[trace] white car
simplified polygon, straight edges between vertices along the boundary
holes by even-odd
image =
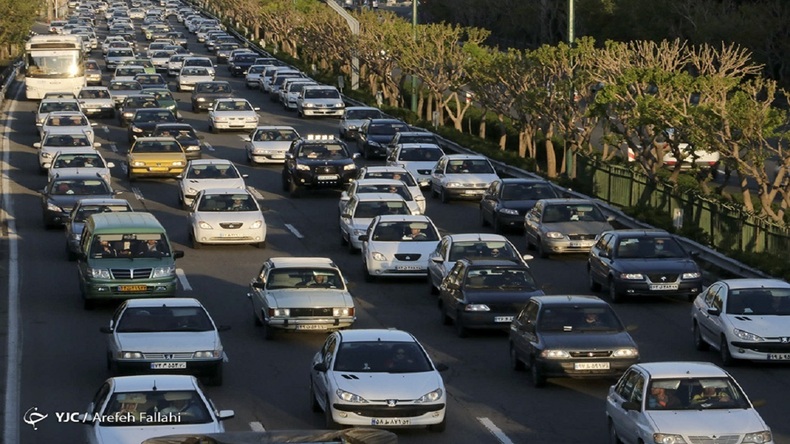
[[[149,438],[175,434],[190,434],[221,433],[225,431],[221,421],[235,416],[234,410],[216,410],[214,404],[203,392],[196,378],[189,375],[156,375],[127,376],[110,378],[103,383],[80,419],[85,425],[87,444],[138,444]]]
[[[443,432],[446,427],[446,414],[447,394],[440,372],[447,369],[446,365],[433,363],[425,349],[413,335],[403,331],[392,329],[356,329],[336,332],[329,336],[321,349],[312,358],[310,373],[310,395],[312,410],[316,412],[325,411],[325,427],[352,426],[380,427],[389,428],[426,427],[433,432]]]
[[[113,76],[111,80],[114,81],[134,81],[137,74],[146,74],[146,67],[139,65],[121,65],[116,68]]]
[[[439,197],[443,203],[447,203],[452,199],[475,199],[479,200],[492,181],[499,178],[489,160],[485,156],[453,154],[443,156],[437,163],[431,175],[431,192],[434,197]]]
[[[359,179],[352,182],[347,189],[342,192],[338,206],[339,213],[343,212],[346,205],[350,198],[359,193],[394,193],[400,195],[406,202],[412,214],[424,214],[425,210],[425,201],[424,196],[420,193],[415,197],[411,191],[401,180],[395,179]]]
[[[218,332],[227,328],[216,325],[203,305],[195,298],[139,298],[124,301],[116,310],[108,326],[100,330],[107,335],[107,365],[111,371],[121,373],[147,373],[166,374],[170,372],[183,373],[207,377],[211,385],[221,385],[223,377],[223,363],[226,357]]]
[[[399,166],[408,170],[417,181],[421,187],[428,188],[431,184],[431,175],[434,168],[439,160],[444,154],[443,150],[436,144],[414,143],[401,144],[390,153],[387,159],[387,166]]]
[[[721,155],[719,151],[710,151],[703,149],[695,149],[687,143],[681,143],[678,145],[681,155],[680,161],[681,163],[681,170],[688,170],[695,167],[700,168],[715,168],[720,161]],[[668,167],[673,168],[679,161],[670,150],[663,157],[663,163]]]
[[[259,248],[265,248],[267,230],[264,217],[255,197],[245,189],[225,188],[210,188],[202,190],[198,193],[188,211],[189,235],[194,249],[199,249],[204,244],[252,244]]]
[[[88,116],[97,115],[106,118],[115,118],[115,104],[108,88],[101,86],[86,86],[81,89],[78,95],[78,99],[80,103],[83,112]]]
[[[54,97],[42,99],[36,112],[36,125],[41,134],[41,128],[51,112],[62,111],[81,112],[82,108],[80,102],[74,97]]]
[[[732,376],[712,363],[704,362],[654,362],[635,364],[628,368],[617,383],[610,387],[606,400],[606,416],[610,442],[627,444],[648,443],[740,443],[769,444],[774,443],[772,433],[741,388]]]
[[[362,166],[358,172],[357,179],[393,179],[402,181],[408,188],[412,195],[418,200],[422,201],[423,212],[426,205],[424,196],[419,185],[414,177],[410,172],[402,167],[384,166]]]
[[[790,362],[790,344],[787,339],[790,335],[790,283],[773,279],[731,279],[715,282],[696,297],[692,306],[692,328],[695,346],[699,350],[705,350],[711,347],[717,350],[724,365],[731,365],[737,360],[743,360],[777,362]]]
[[[92,144],[89,137],[82,132],[63,133],[65,132],[52,131],[45,133],[40,142],[33,143],[33,147],[37,149],[38,153],[39,167],[41,172],[44,172],[51,167],[53,159],[58,152],[69,152],[78,150],[81,152],[86,149],[96,151],[100,144]]]
[[[313,331],[324,332],[349,328],[356,320],[354,302],[341,271],[331,259],[318,257],[274,257],[265,261],[257,275],[250,283],[248,295],[251,301],[256,326],[263,327],[265,340],[272,339],[276,331],[306,332]]]
[[[215,101],[213,106],[208,113],[208,125],[211,132],[218,133],[222,130],[251,130],[256,128],[259,122],[258,107],[253,107],[251,103],[245,99],[233,98],[220,98]]]
[[[259,87],[259,80],[262,74],[266,67],[266,65],[253,65],[249,67],[245,76],[245,84],[248,89],[253,89]]]
[[[364,106],[359,106],[357,107],[347,107],[344,114],[340,119],[339,134],[342,139],[355,139],[358,131],[362,124],[369,119],[376,119],[385,117],[381,110],[377,108]]]
[[[213,81],[215,77],[213,72],[210,68],[199,66],[193,67],[182,67],[177,76],[176,82],[178,91],[193,91],[197,82],[204,82]]]
[[[334,86],[322,85],[310,85],[303,87],[297,101],[296,105],[297,114],[301,117],[324,116],[330,116],[341,117],[345,111],[345,103],[338,89]],[[270,92],[274,93],[273,88]]]
[[[178,201],[185,207],[191,206],[196,195],[202,190],[210,188],[239,189],[246,189],[245,179],[249,176],[245,174],[241,174],[231,161],[224,159],[199,159],[189,161],[183,173],[178,177],[179,183],[179,192]]]
[[[104,179],[107,183],[111,183],[111,174],[110,169],[115,166],[113,162],[108,162],[101,156],[100,152],[93,147],[80,148],[62,149],[54,153],[48,172],[48,181],[54,179],[57,175],[68,176],[80,174],[95,176],[97,175]]]
[[[188,57],[193,56],[190,54],[172,54],[168,60],[167,65],[167,72],[169,76],[177,76],[180,72],[183,65],[183,60]]]
[[[267,125],[265,126],[258,126],[250,135],[243,138],[245,142],[245,151],[248,162],[255,164],[262,163],[285,163],[285,154],[290,147],[292,142],[300,138],[298,133],[292,126],[275,126]]]
[[[420,215],[403,216],[399,215],[385,215],[374,218],[365,234],[361,236],[363,269],[365,280],[369,282],[379,277],[426,277],[430,254],[435,250],[439,240],[438,230],[429,217]]]
[[[392,214],[409,215],[411,213],[407,203],[400,195],[393,193],[358,193],[349,199],[341,213],[339,222],[341,239],[341,244],[348,246],[351,253],[361,249],[362,243],[359,239],[367,230],[374,217],[379,215]]]

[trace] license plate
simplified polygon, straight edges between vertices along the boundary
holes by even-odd
[[[337,180],[338,176],[336,175],[320,175],[316,178],[320,181],[323,180]]]
[[[484,190],[467,190],[463,192],[466,195],[478,195],[483,194]]]
[[[410,419],[404,418],[375,418],[371,420],[371,425],[380,426],[405,426],[410,425]]]
[[[579,248],[591,246],[591,244],[587,242],[570,242],[569,245],[570,247],[575,248]]]
[[[156,363],[151,363],[151,369],[186,369],[186,362],[158,362]]]
[[[410,271],[418,271],[423,270],[423,267],[417,266],[397,266],[396,268],[397,270]]]
[[[649,287],[650,290],[658,291],[663,290],[676,290],[679,288],[679,284],[675,283],[673,284],[651,284]]]
[[[501,322],[512,322],[512,321],[514,317],[512,316],[497,316],[495,317],[494,318],[494,322],[500,323]]]
[[[768,357],[769,360],[790,360],[790,354],[769,354]]]
[[[166,172],[170,170],[166,167],[149,167],[149,171],[152,172]]]
[[[223,238],[227,238],[242,237],[243,235],[239,233],[220,233],[219,236]]]
[[[297,324],[296,326],[296,330],[326,330],[327,328],[326,326],[318,324]]]
[[[606,370],[610,369],[610,363],[606,362],[594,362],[590,363],[574,363],[574,370]]]
[[[282,154],[275,154],[270,157],[273,159],[283,159],[286,157]]]
[[[118,290],[122,292],[134,292],[147,291],[148,287],[145,285],[123,285],[118,287]]]

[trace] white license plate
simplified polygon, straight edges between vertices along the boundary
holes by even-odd
[[[371,425],[380,426],[405,426],[410,425],[410,419],[404,418],[375,418],[371,420]]]
[[[574,370],[606,370],[610,369],[610,363],[606,362],[594,362],[590,363],[574,363]]]
[[[484,190],[467,190],[463,192],[466,195],[478,195],[483,194]]]
[[[397,266],[396,268],[397,270],[408,271],[418,271],[423,270],[423,267],[417,266]]]
[[[239,233],[220,233],[219,236],[223,238],[229,238],[242,237],[243,235]]]
[[[669,290],[676,290],[679,288],[679,284],[676,283],[672,284],[650,284],[649,289],[654,291]]]
[[[769,354],[768,357],[769,360],[790,360],[790,354]]]
[[[327,328],[326,326],[318,324],[297,324],[296,326],[296,330],[326,330]]]
[[[285,158],[284,154],[274,154],[270,157],[273,159],[283,159]]]
[[[591,246],[591,243],[585,242],[571,242],[570,241],[569,246],[573,248],[578,248]]]
[[[320,181],[323,180],[337,180],[338,176],[336,175],[320,175],[316,178]]]
[[[495,317],[494,318],[494,322],[500,323],[501,322],[512,322],[512,321],[514,317],[512,316],[497,316]]]
[[[151,369],[186,369],[186,362],[158,362],[156,363],[151,363]]]

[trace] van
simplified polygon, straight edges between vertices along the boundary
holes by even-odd
[[[86,221],[79,247],[78,260],[79,283],[85,309],[92,309],[96,302],[146,297],[173,297],[176,291],[176,274],[175,259],[185,256],[183,251],[173,250],[165,229],[152,214],[143,212],[93,214]]]

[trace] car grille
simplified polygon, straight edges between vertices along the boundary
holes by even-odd
[[[417,172],[418,174],[423,175],[429,175],[431,174],[431,170],[429,169],[418,169]]]
[[[152,268],[141,268],[137,269],[109,269],[114,279],[150,279],[152,271]]]
[[[410,254],[406,253],[408,254],[396,254],[394,255],[397,260],[402,261],[415,261],[421,258],[421,254]]]
[[[331,317],[333,314],[333,308],[290,308],[290,317]]]
[[[593,351],[591,350],[589,351],[570,351],[569,353],[571,357],[576,358],[602,358],[611,356],[611,350],[597,350]]]
[[[485,188],[489,185],[486,183],[462,183],[461,186],[463,188]]]
[[[337,174],[337,168],[334,166],[317,166],[314,171],[319,174]]]
[[[678,274],[660,274],[647,274],[648,280],[654,283],[675,282],[678,280]]]
[[[740,435],[725,435],[723,436],[714,437],[702,436],[689,436],[690,444],[737,444],[740,440]]]
[[[396,405],[391,407],[387,405],[370,405],[366,406],[334,404],[334,408],[341,411],[352,412],[361,416],[382,418],[383,417],[415,417],[423,415],[430,412],[441,410],[444,406],[443,404],[425,405]],[[385,399],[380,402],[390,402]]]
[[[194,353],[188,352],[186,353],[143,353],[144,359],[161,360],[175,360],[192,359]]]
[[[595,234],[569,234],[568,236],[570,240],[593,240],[597,237],[596,236]]]
[[[219,224],[221,228],[228,229],[238,229],[242,227],[244,223],[238,222],[227,222],[225,223],[221,223]]]

